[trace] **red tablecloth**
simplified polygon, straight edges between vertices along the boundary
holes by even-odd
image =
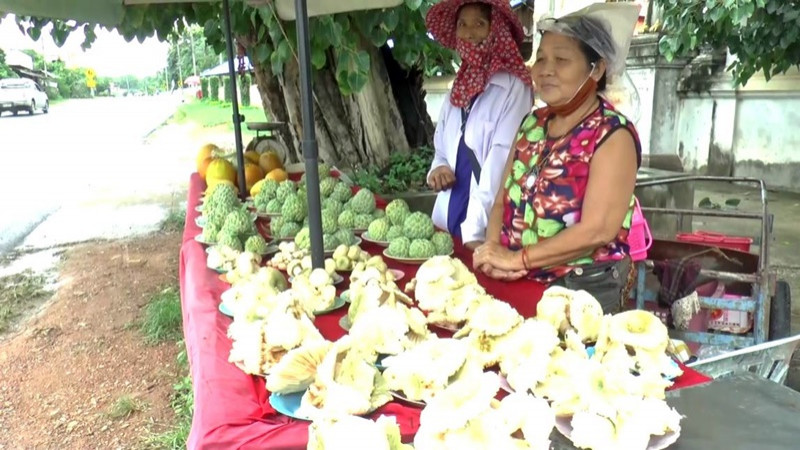
[[[232,320],[218,312],[220,294],[229,286],[220,280],[217,273],[207,268],[204,247],[193,239],[203,231],[194,222],[199,214],[195,209],[205,185],[195,172],[190,181],[186,219],[180,263],[180,278],[184,333],[193,381],[195,409],[188,445],[189,449],[231,449],[236,448],[305,449],[307,442],[307,422],[293,420],[275,412],[268,403],[268,394],[263,378],[247,375],[227,361],[232,343],[225,333]],[[478,279],[490,294],[515,306],[524,317],[535,315],[536,304],[544,289],[544,285],[531,281],[522,281],[511,283],[499,282],[479,274]],[[374,412],[375,417],[382,414],[395,416],[405,437],[411,437],[418,427],[420,410],[393,402]],[[337,324],[346,310],[341,310],[319,317],[314,321],[326,339],[335,340],[346,333]],[[708,377],[684,367],[685,374],[676,381],[674,388],[686,387],[708,381]],[[391,267],[406,272],[401,287],[416,274],[417,266],[389,262]],[[455,254],[471,267],[471,253],[458,244]],[[363,242],[362,248],[373,254],[381,252],[383,248]]]

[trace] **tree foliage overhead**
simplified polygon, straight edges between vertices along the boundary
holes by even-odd
[[[689,55],[703,45],[709,45],[715,48],[727,48],[736,59],[729,68],[737,84],[744,85],[756,73],[762,70],[767,80],[774,76],[785,72],[792,67],[800,65],[800,3],[794,1],[774,0],[656,0],[663,9],[663,26],[666,33],[660,40],[660,51],[667,59]]]
[[[453,52],[443,48],[428,38],[424,21],[425,14],[435,2],[431,0],[407,0],[401,5],[392,9],[363,11],[311,18],[309,23],[312,49],[311,57],[314,68],[318,70],[330,66],[335,68],[337,82],[343,94],[358,92],[367,82],[371,61],[364,47],[365,43],[379,48],[389,44],[394,58],[405,68],[420,68],[427,74],[452,72]],[[220,53],[225,53],[225,39],[222,30],[221,2],[200,2],[126,6],[123,22],[116,27],[119,33],[128,40],[136,39],[141,42],[154,35],[163,42],[175,33],[184,33],[185,23],[202,25],[207,43]],[[233,33],[239,40],[248,40],[248,54],[254,61],[269,65],[275,74],[281,74],[289,58],[297,58],[296,22],[279,20],[273,5],[253,7],[244,2],[231,2],[231,18]],[[45,25],[53,23],[51,32],[56,43],[62,45],[72,31],[83,29],[86,37],[84,47],[89,47],[95,38],[94,24],[26,17],[17,17],[20,29],[37,40]]]

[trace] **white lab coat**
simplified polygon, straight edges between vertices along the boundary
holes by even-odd
[[[470,176],[471,182],[470,196],[465,220],[461,226],[462,242],[484,241],[489,214],[502,181],[501,178],[505,163],[519,127],[526,114],[532,110],[533,92],[531,87],[507,72],[499,72],[491,77],[484,91],[477,98],[468,117],[465,132],[465,143],[474,151],[481,168],[480,182],[476,184],[474,176]],[[458,146],[461,136],[462,109],[451,105],[449,93],[444,100],[435,132],[434,141],[435,154],[430,173],[437,167],[448,165],[455,171]],[[451,190],[439,192],[433,209],[432,218],[435,225],[446,230]]]

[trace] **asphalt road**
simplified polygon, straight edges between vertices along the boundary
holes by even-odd
[[[0,255],[11,249],[49,215],[65,206],[76,204],[109,190],[125,190],[125,184],[131,182],[133,170],[141,171],[141,165],[132,166],[144,137],[161,124],[174,112],[180,100],[178,96],[103,98],[69,101],[52,106],[49,114],[36,113],[33,117],[21,112],[17,117],[5,112],[0,118],[0,224]]]

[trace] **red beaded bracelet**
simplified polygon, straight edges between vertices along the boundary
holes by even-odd
[[[522,256],[522,260],[524,269],[529,271],[530,270],[529,265],[527,259],[527,246],[524,246],[521,250]]]

